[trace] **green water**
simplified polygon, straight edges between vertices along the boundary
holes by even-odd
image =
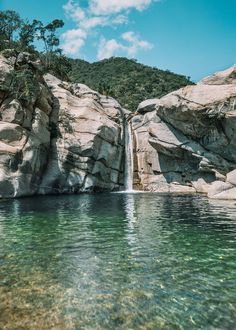
[[[236,206],[232,203],[210,201],[201,196],[173,196],[143,193],[144,194],[111,194],[29,198],[0,202],[0,329],[63,329],[231,329],[236,329]]]

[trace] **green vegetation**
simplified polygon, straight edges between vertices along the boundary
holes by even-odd
[[[69,74],[72,81],[83,83],[105,95],[109,95],[117,99],[122,106],[132,111],[136,110],[139,103],[146,99],[154,98],[158,98],[182,87],[188,85],[193,84],[190,80],[190,78],[167,71],[160,70],[154,67],[150,67],[139,63],[135,60],[131,60],[126,58],[112,57],[112,58],[93,63],[91,64],[82,60],[72,60],[72,70]]]
[[[137,63],[135,59],[119,58],[112,58],[93,63],[89,63],[80,59],[72,60],[63,55],[59,46],[59,39],[56,31],[64,26],[63,21],[56,19],[45,25],[36,19],[31,22],[24,20],[14,11],[8,10],[6,11],[0,11],[0,51],[7,53],[8,50],[13,50],[16,60],[15,71],[20,71],[13,74],[11,86],[15,94],[20,98],[24,99],[29,97],[33,88],[30,84],[34,82],[34,74],[31,69],[17,66],[17,61],[18,55],[22,52],[27,52],[34,55],[41,63],[42,72],[48,72],[63,80],[83,83],[104,95],[111,96],[117,99],[122,106],[132,111],[135,111],[139,103],[145,99],[154,98],[158,98],[172,91],[184,86],[191,84],[190,78],[167,71],[160,70],[156,68]],[[43,51],[39,52],[35,47],[36,40],[42,44]]]
[[[60,52],[59,45],[59,39],[56,35],[56,30],[64,26],[64,21],[56,19],[46,25],[43,25],[42,21],[34,20],[31,22],[21,19],[18,13],[14,11],[8,10],[6,11],[0,11],[0,50],[12,48],[19,51],[28,51],[32,52],[35,51],[34,41],[39,40],[43,42],[44,50],[46,54]]]
[[[45,25],[40,20],[34,20],[31,22],[21,19],[18,13],[14,11],[9,10],[5,11],[0,11],[0,51],[14,50],[14,55],[17,59],[18,54],[22,52],[27,52],[34,55],[41,60],[41,65],[44,72],[49,72],[64,80],[68,80],[67,72],[71,70],[71,63],[66,57],[62,55],[59,46],[60,41],[57,35],[57,30],[63,27],[64,23],[62,20],[56,19]],[[35,41],[39,41],[44,51],[38,52],[35,46]]]
[[[6,99],[10,97],[16,99],[20,101],[22,105],[26,106],[35,102],[36,99],[40,92],[37,70],[33,65],[32,59],[36,61],[39,58],[33,54],[24,53],[24,55],[14,50],[5,49],[2,53],[6,58],[10,58],[14,67],[14,70],[5,73],[5,78],[0,86],[0,90],[2,94],[1,98],[0,107]]]
[[[26,69],[22,69],[24,70],[15,70],[10,73],[11,81],[8,92],[10,95],[16,99],[20,100],[22,103],[26,105],[34,101],[35,95],[39,94],[39,85],[37,80],[32,70]]]

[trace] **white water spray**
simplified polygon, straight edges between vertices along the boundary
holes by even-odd
[[[131,123],[127,120],[125,124],[125,162],[124,181],[124,185],[125,191],[133,191],[133,138],[132,134]]]

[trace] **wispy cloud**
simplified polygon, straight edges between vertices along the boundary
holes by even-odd
[[[79,53],[80,49],[84,46],[87,35],[86,31],[79,28],[77,29],[72,29],[67,31],[61,35],[62,43],[63,41],[62,48],[66,54],[75,55],[78,53]]]
[[[150,42],[143,40],[136,34],[132,31],[127,32],[122,34],[122,39],[128,42],[129,44],[129,46],[127,46],[127,51],[129,55],[129,56],[133,56],[140,50],[149,50],[153,48],[153,44],[150,43]]]
[[[103,37],[101,38],[98,49],[97,56],[98,59],[101,60],[105,58],[108,58],[115,55],[127,55],[131,57],[135,56],[139,50],[149,50],[153,48],[153,45],[147,41],[141,40],[139,36],[132,31],[130,31],[121,35],[121,41],[114,39],[107,40]],[[126,44],[124,43],[127,42]]]
[[[123,11],[130,9],[135,9],[141,11],[148,7],[153,1],[154,0],[92,0],[90,1],[90,5],[89,7],[91,12],[96,15],[108,15],[122,12]]]
[[[128,23],[131,10],[136,10],[141,11],[147,8],[152,3],[160,0],[87,0],[85,5],[82,6],[80,0],[69,0],[63,7],[66,16],[75,23],[75,28],[67,31],[61,35],[62,43],[62,49],[67,55],[78,56],[81,49],[86,43],[88,36],[94,33],[94,32],[102,34],[102,27],[109,26],[113,27],[126,24]],[[120,52],[120,51],[129,56],[133,56],[141,49],[151,49],[152,45],[147,41],[141,40],[139,36],[133,32],[126,32],[121,36],[122,42],[114,39],[107,40],[103,37],[99,42],[97,55],[99,59],[111,56]],[[125,42],[129,44],[124,44]]]

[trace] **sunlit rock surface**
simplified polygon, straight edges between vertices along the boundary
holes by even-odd
[[[123,183],[123,120],[125,112],[115,100],[101,95],[93,91],[83,84],[67,84],[50,75],[42,76],[38,63],[34,62],[29,54],[25,53],[19,55],[17,60],[11,57],[0,57],[0,156],[0,197],[14,197],[39,194],[73,193],[77,192],[110,190],[119,189]],[[24,66],[37,77],[36,84],[27,102],[20,99],[14,98],[12,73],[16,72],[13,68],[13,62],[17,70]]]
[[[120,105],[114,100],[101,95],[84,85],[80,84],[69,85],[60,81],[51,75],[47,75],[45,79],[55,98],[55,104],[52,118],[54,126],[57,130],[51,140],[51,147],[48,162],[40,188],[39,192],[42,193],[58,192],[76,192],[110,190],[119,189],[122,184],[123,166],[123,114]]]
[[[39,194],[56,194],[121,190],[124,185],[125,132],[124,127],[126,121],[130,120],[133,131],[134,159],[134,189],[159,192],[188,193],[203,193],[214,199],[236,199],[236,193],[236,134],[236,66],[204,79],[195,86],[187,86],[158,99],[146,100],[140,104],[135,115],[123,109],[114,99],[101,95],[82,84],[73,84],[64,82],[49,74],[43,76],[41,64],[33,55],[22,53],[17,57],[8,49],[0,58],[0,197],[15,197]],[[31,86],[22,86],[27,89],[23,98],[20,86],[25,78],[15,78],[15,74],[25,70],[33,75]]]
[[[0,88],[0,154],[0,197],[15,197],[36,194],[46,166],[50,149],[50,117],[53,107],[53,96],[48,87],[40,75],[40,71],[36,69],[32,69],[33,65],[33,61],[29,54],[22,53],[18,58],[7,58],[0,56],[0,79],[1,83]],[[28,91],[27,86],[23,86],[21,90],[17,90],[18,86],[16,82],[23,85],[23,80],[13,75],[17,72],[22,65],[31,72],[35,70],[35,75],[38,79],[37,86],[33,86],[30,92],[28,99],[23,102],[13,96],[22,96],[23,87],[26,95]]]
[[[236,168],[236,81],[235,66],[225,71],[216,74],[203,80],[195,86],[187,86],[158,99],[148,100],[140,104],[137,114],[132,120],[135,143],[135,182],[136,188],[151,191],[176,192],[194,192],[209,193],[208,197],[236,198],[233,188],[228,192],[229,184],[223,185],[227,192],[217,194],[212,187],[213,182],[220,181],[214,185],[219,187],[225,183],[227,174]]]

